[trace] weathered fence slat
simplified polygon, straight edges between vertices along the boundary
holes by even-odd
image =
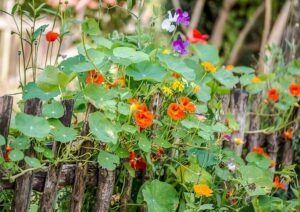
[[[6,140],[8,135],[9,130],[11,115],[12,110],[13,98],[10,96],[2,96],[4,97],[0,97],[0,135],[2,135]],[[0,157],[2,157],[5,151],[5,146],[3,146],[0,150]],[[3,188],[1,181],[0,182],[0,191],[4,189]],[[0,180],[2,177],[2,171],[0,166]]]
[[[42,212],[53,211],[55,206],[55,202],[56,196],[62,165],[60,162],[59,164],[50,166],[48,171],[44,186],[44,189],[40,204],[40,209],[38,209]],[[74,103],[74,100],[66,100],[62,102],[62,104],[64,108],[64,116],[60,119],[63,124],[67,127],[70,127],[71,122]],[[54,152],[55,157],[59,156],[60,155],[59,150],[63,149],[63,144],[58,142],[54,142],[53,150]]]
[[[87,164],[83,164],[79,163],[76,167],[75,172],[75,179],[72,194],[70,206],[70,211],[73,212],[80,212],[82,207],[85,189],[86,185],[85,180],[87,172]],[[88,135],[89,131],[88,117],[90,113],[94,112],[97,110],[96,109],[92,104],[88,104],[83,126],[82,128],[81,135],[84,136]],[[85,141],[85,143],[83,143],[82,147],[79,153],[81,155],[83,155],[88,151],[86,147],[90,147],[92,145],[91,141]]]
[[[121,198],[120,202],[121,204],[120,212],[127,212],[128,210],[128,203],[130,202],[131,198],[132,185],[133,181],[133,176],[132,178],[128,172],[126,173],[124,189],[123,194],[120,195],[122,195]]]
[[[11,117],[12,107],[13,101],[13,97],[11,96],[2,96],[4,97],[0,97],[0,134],[5,138],[7,138],[9,130],[10,123]],[[4,154],[5,148],[5,146],[2,147],[2,151]]]
[[[247,138],[248,151],[251,152],[254,147],[260,147],[262,144],[262,142],[261,142],[263,139],[262,135],[258,133],[252,133],[248,135]],[[260,128],[260,116],[256,114],[252,114],[254,115],[250,115],[249,117],[251,121],[250,122],[249,130],[252,131],[261,129]],[[251,111],[254,112],[255,112],[259,109],[259,105],[261,101],[261,94],[256,94],[255,96],[254,94]]]
[[[32,185],[33,177],[33,173],[34,172],[30,171],[16,179],[15,186],[15,192],[14,197],[12,203],[12,210],[10,211],[17,212],[25,211],[24,212],[28,211],[30,204]],[[24,112],[31,115],[39,116],[41,113],[42,105],[42,101],[39,99],[35,98],[33,99],[27,100],[25,104]],[[32,145],[25,153],[25,155],[30,156],[34,156],[34,151]],[[19,164],[24,167],[26,167],[26,165],[24,161],[23,161]]]
[[[114,188],[116,171],[109,171],[105,169],[101,168],[99,168],[98,177],[98,183],[96,197],[95,203],[93,211],[96,212],[108,212],[110,207],[111,198],[113,193]]]
[[[246,125],[247,106],[248,98],[248,94],[247,92],[240,89],[235,89],[231,95],[230,100],[230,105],[231,111],[234,115],[236,118],[236,120],[239,125],[239,130],[235,131],[232,135],[232,139],[238,138],[244,140],[244,133]],[[235,151],[237,155],[241,156],[242,152],[243,144],[238,145],[234,144],[231,144],[231,148]]]

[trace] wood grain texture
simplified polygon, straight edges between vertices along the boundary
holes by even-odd
[[[70,207],[69,211],[74,212],[80,212],[83,203],[86,184],[87,168],[88,170],[87,164],[78,163],[75,170],[75,179],[73,188],[72,193]],[[88,135],[89,131],[88,117],[90,113],[94,112],[97,110],[96,109],[92,104],[88,104],[88,105],[83,126],[81,131],[81,135],[84,136]],[[92,146],[92,142],[90,141],[86,141],[82,144],[82,148],[80,150],[79,155],[86,155],[81,159],[87,159],[88,155],[85,153],[89,152],[87,147],[91,147]]]
[[[30,171],[16,179],[15,186],[15,191],[14,198],[13,198],[11,211],[14,212],[25,212],[29,210],[31,196],[33,177],[33,173],[34,172]],[[34,116],[38,116],[41,115],[42,103],[42,101],[36,98],[34,98],[26,101],[24,111],[26,113]],[[25,151],[25,155],[28,156],[34,156],[34,151],[32,146],[27,150]],[[26,169],[28,167],[27,166],[24,161],[20,161],[20,166]]]
[[[56,165],[51,165],[48,170],[47,176],[45,181],[43,194],[41,199],[39,211],[44,212],[50,212],[54,210],[55,204],[56,195],[58,187],[59,179],[62,167],[62,163],[60,163]],[[64,116],[60,118],[60,120],[66,127],[70,127],[71,123],[72,116],[74,103],[74,100],[66,100],[62,102],[62,103],[64,110]],[[55,157],[57,157],[61,154],[58,151],[63,149],[65,145],[59,142],[54,142],[53,149]]]
[[[11,96],[3,96],[1,97],[0,98],[0,133],[3,137],[7,139],[8,134],[10,125],[11,116],[13,101],[13,97]],[[2,146],[1,149],[4,154],[5,148],[5,146]]]

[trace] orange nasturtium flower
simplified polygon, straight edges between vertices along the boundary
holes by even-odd
[[[172,118],[176,120],[180,120],[184,118],[185,117],[185,113],[181,110],[180,106],[176,103],[171,103],[168,108],[167,110],[167,114]]]
[[[284,131],[282,136],[284,139],[285,140],[289,140],[293,138],[293,130],[291,129],[287,129],[289,130]]]
[[[289,87],[289,91],[291,95],[296,96],[300,95],[300,85],[298,84],[292,83],[294,84],[290,84]]]
[[[143,129],[151,126],[154,118],[153,113],[147,110],[141,110],[139,111],[135,114],[135,120],[138,126]]]
[[[217,69],[216,66],[209,62],[202,62],[201,64],[203,68],[206,72],[212,72],[210,73],[216,72]]]
[[[285,188],[284,184],[280,183],[280,179],[277,175],[275,178],[275,180],[272,185],[273,188],[279,188],[283,190],[285,190]]]
[[[198,196],[203,197],[203,196],[206,197],[211,197],[213,195],[213,191],[210,189],[208,185],[204,184],[198,184],[193,186],[194,190],[194,191]]]
[[[252,78],[251,82],[255,84],[261,83],[263,81],[258,77],[256,76]]]
[[[279,96],[276,89],[270,89],[268,92],[268,97],[271,101],[275,102],[279,100]]]
[[[187,112],[195,112],[196,110],[196,108],[194,104],[190,102],[188,97],[180,97],[180,109]]]
[[[233,65],[226,65],[225,68],[225,70],[230,71],[235,68]]]
[[[105,80],[104,76],[99,73],[98,73],[94,70],[90,70],[92,71],[89,71],[87,76],[86,83],[89,84],[95,83],[96,84],[102,84]]]
[[[252,152],[260,153],[261,154],[268,158],[270,158],[270,156],[266,153],[265,153],[263,149],[259,147],[254,147],[252,150]]]
[[[49,42],[53,42],[59,38],[60,34],[59,34],[55,32],[48,32],[46,35],[46,40]]]

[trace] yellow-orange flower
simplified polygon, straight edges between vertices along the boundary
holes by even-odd
[[[166,49],[165,49],[161,52],[164,54],[169,54],[170,52],[170,50]]]
[[[203,197],[211,197],[213,195],[213,191],[205,184],[196,184],[198,185],[194,185],[194,191],[198,196]]]
[[[243,144],[244,144],[244,141],[242,139],[236,138],[234,139],[234,143],[238,145]]]
[[[128,101],[131,105],[130,109],[130,113],[131,113],[136,110],[137,110],[140,104],[139,103],[137,99],[129,98]]]
[[[255,84],[261,83],[263,81],[258,77],[256,76],[252,78],[251,82]]]
[[[225,68],[225,70],[230,71],[235,68],[233,65],[226,65]]]
[[[165,96],[169,96],[173,94],[173,92],[171,88],[164,86],[163,88],[162,86],[162,91]]]
[[[208,62],[202,62],[201,64],[205,71],[210,72],[216,72],[217,68],[212,63]]]
[[[177,91],[182,92],[183,91],[185,87],[183,82],[178,80],[175,80],[172,84],[172,89],[175,90],[179,90]]]

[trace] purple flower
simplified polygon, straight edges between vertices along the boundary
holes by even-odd
[[[189,42],[188,41],[184,41],[180,38],[178,39],[174,41],[173,41],[172,45],[174,50],[178,52],[182,55],[186,54],[188,53],[187,48],[189,44]]]
[[[176,14],[178,17],[176,21],[178,24],[189,25],[190,21],[190,18],[188,12],[184,11],[184,13],[181,9],[177,9],[176,12]]]
[[[231,136],[230,135],[226,135],[225,134],[224,139],[231,142]]]
[[[197,117],[199,121],[203,122],[207,121],[207,117],[206,119],[205,115],[197,113],[194,115]]]
[[[233,163],[234,159],[230,159],[227,164],[227,168],[232,171],[235,171],[236,167],[237,166]]]

